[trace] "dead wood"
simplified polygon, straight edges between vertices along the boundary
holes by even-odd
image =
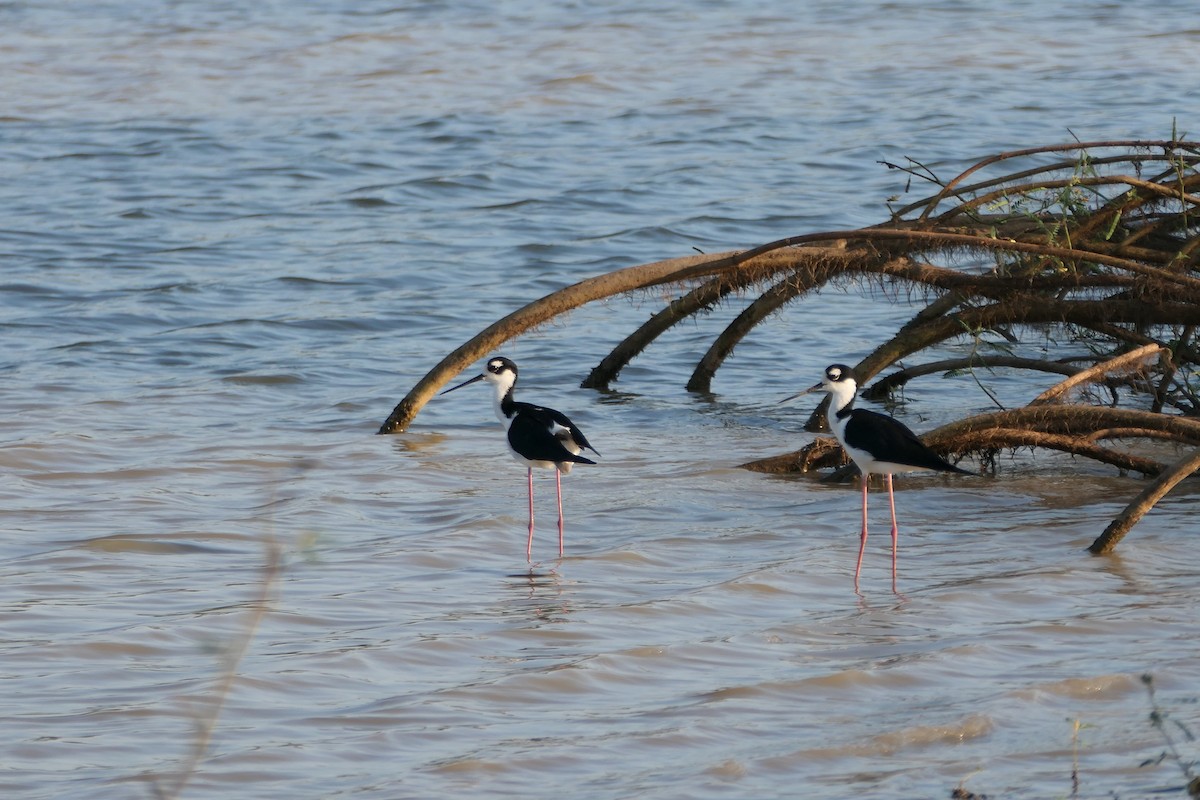
[[[1162,463],[1152,459],[1098,445],[1091,436],[997,426],[962,431],[949,435],[940,429],[921,437],[931,450],[953,460],[956,456],[972,452],[980,454],[983,461],[990,461],[993,453],[1022,448],[1041,448],[1084,457],[1127,471],[1156,476],[1164,469]],[[842,466],[847,459],[834,439],[820,437],[799,450],[742,464],[741,468],[768,473],[803,473],[818,469]],[[1122,437],[1175,438],[1164,432],[1139,429],[1127,429]]]
[[[1160,473],[1156,480],[1143,489],[1088,548],[1091,553],[1101,555],[1110,553],[1133,526],[1171,490],[1180,482],[1200,469],[1200,449],[1184,457]]]
[[[928,445],[949,457],[975,454],[994,467],[994,454],[1006,449],[1056,450],[1148,476],[1174,472],[1144,453],[1107,446],[1114,441],[1158,440],[1200,448],[1200,369],[1200,353],[1191,340],[1200,319],[1200,142],[1170,139],[1077,142],[1005,152],[984,158],[943,183],[923,164],[888,165],[935,184],[934,194],[896,210],[886,222],[868,228],[800,234],[739,252],[689,256],[637,266],[590,278],[534,301],[490,325],[442,359],[402,398],[380,428],[381,434],[403,431],[433,394],[457,374],[510,339],[588,302],[667,285],[680,293],[613,348],[581,383],[588,388],[608,388],[625,366],[680,321],[717,308],[731,293],[758,293],[724,328],[697,362],[686,388],[704,393],[740,342],[789,304],[833,285],[877,285],[894,297],[924,297],[924,306],[854,367],[863,381],[892,370],[865,393],[878,400],[916,377],[945,371],[1007,368],[1067,376],[1025,407],[956,420],[926,435]],[[746,468],[770,471],[801,471],[838,467],[845,458],[832,440],[818,439],[801,450],[751,462]],[[1087,383],[1108,388],[1110,406],[1056,402]],[[921,364],[903,365],[901,361],[961,341],[973,344],[971,356],[925,358]],[[1013,351],[1031,331],[1046,351],[1035,357]],[[1004,341],[1004,351],[981,352],[986,337]],[[805,428],[816,430],[824,421],[818,406]]]
[[[1085,368],[1072,365],[1084,357],[1069,357],[1054,361],[1003,355],[984,355],[974,354],[968,357],[942,360],[900,369],[881,379],[860,393],[863,398],[873,401],[884,400],[905,386],[912,379],[932,374],[981,369],[991,370],[1007,368],[1038,372],[1054,373],[1069,376],[1077,374]]]
[[[655,339],[678,322],[688,318],[700,311],[709,309],[739,285],[734,281],[721,276],[711,279],[669,303],[666,307],[653,315],[635,331],[620,342],[589,374],[581,384],[581,388],[608,389],[624,367]]]
[[[443,385],[469,365],[490,353],[501,344],[551,319],[592,301],[665,284],[683,283],[712,275],[739,265],[750,275],[774,273],[782,268],[778,254],[771,252],[782,245],[772,243],[750,251],[717,255],[689,256],[631,267],[584,280],[532,302],[492,324],[446,356],[418,382],[398,404],[381,426],[379,433],[395,433],[405,430],[422,407]]]
[[[1166,348],[1156,343],[1152,343],[1115,357],[1081,371],[1047,390],[1033,399],[1029,405],[1033,405],[1057,401],[1074,388],[1110,375],[1115,372],[1141,368],[1143,362],[1168,352]]]
[[[847,464],[848,460],[842,448],[833,437],[817,437],[806,446],[798,450],[759,459],[739,465],[743,469],[772,474],[805,473],[819,469],[841,467]]]

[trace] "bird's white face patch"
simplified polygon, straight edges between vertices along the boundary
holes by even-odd
[[[503,368],[503,362],[497,359],[492,359],[487,364],[487,371],[494,373],[499,373]]]
[[[837,382],[841,380],[843,375],[842,370],[838,367],[829,367],[826,372],[826,377],[831,381]]]

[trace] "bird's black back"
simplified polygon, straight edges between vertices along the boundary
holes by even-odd
[[[512,420],[508,430],[508,440],[514,451],[529,460],[541,461],[595,464],[593,460],[570,452],[550,430],[556,425],[567,429],[577,445],[595,451],[579,428],[560,412],[554,409],[514,401],[505,410]]]
[[[844,435],[848,446],[869,452],[876,460],[910,466],[915,468],[969,474],[970,473],[946,461],[931,450],[905,425],[892,417],[865,409],[854,409],[846,426]]]

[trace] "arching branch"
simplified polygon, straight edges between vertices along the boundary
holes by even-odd
[[[581,383],[581,388],[607,389],[618,376],[621,370],[647,347],[653,340],[680,321],[700,311],[711,308],[735,288],[735,283],[719,275],[674,300],[654,315],[618,344],[589,374]]]
[[[836,263],[838,272],[845,273],[848,268],[848,260],[843,252],[838,252],[840,257],[835,261],[827,256],[808,265],[808,269],[796,269],[783,280],[773,285],[742,311],[715,340],[697,364],[686,386],[687,391],[706,393],[711,390],[711,381],[717,370],[732,350],[758,323],[790,301],[826,282],[833,271],[832,266]]]
[[[1073,388],[1109,375],[1114,372],[1138,367],[1146,360],[1167,352],[1165,348],[1155,343],[1151,343],[1081,371],[1047,390],[1032,400],[1030,405],[1053,402],[1064,396]]]
[[[1085,368],[1072,365],[1076,359],[1069,358],[1053,361],[1012,356],[974,354],[968,357],[942,360],[904,368],[896,371],[874,383],[861,393],[862,398],[873,401],[882,401],[906,385],[912,379],[929,375],[976,368],[989,369],[1009,368],[1030,371],[1055,373],[1067,376],[1074,375]]]
[[[1181,459],[1159,474],[1155,481],[1143,489],[1088,548],[1089,552],[1098,555],[1109,554],[1133,526],[1171,490],[1180,482],[1200,469],[1200,449]]]
[[[751,273],[771,274],[783,268],[788,261],[773,251],[785,246],[780,243],[771,243],[742,253],[690,256],[631,267],[584,280],[532,302],[492,324],[447,355],[409,391],[381,426],[379,433],[394,433],[404,430],[428,400],[446,383],[470,364],[488,354],[501,344],[529,329],[589,302],[628,292],[664,284],[681,283],[709,276],[740,266]]]

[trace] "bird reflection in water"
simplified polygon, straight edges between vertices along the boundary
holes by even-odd
[[[526,573],[510,573],[508,585],[515,595],[519,593],[504,610],[505,614],[519,613],[537,622],[565,622],[571,610],[568,604],[562,575],[554,568],[540,572],[535,564]]]

